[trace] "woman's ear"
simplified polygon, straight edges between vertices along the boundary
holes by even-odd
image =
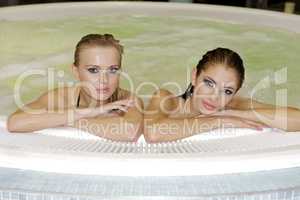
[[[78,67],[73,64],[71,66],[71,70],[73,75],[75,78],[75,79],[79,80],[79,76]]]
[[[193,68],[191,76],[192,80],[192,85],[195,86],[196,84],[197,76],[197,72],[196,68]]]

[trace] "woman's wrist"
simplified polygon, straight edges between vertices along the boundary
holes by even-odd
[[[243,118],[247,118],[248,115],[249,117],[249,112],[246,110],[230,110],[226,111],[227,115],[230,116]]]
[[[75,117],[74,115],[75,120],[78,120],[84,118],[89,118],[94,117],[100,114],[97,108],[79,108],[75,109],[75,113],[74,111]]]

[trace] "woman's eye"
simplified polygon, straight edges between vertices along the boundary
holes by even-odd
[[[225,94],[228,95],[232,95],[233,93],[233,91],[229,90],[225,90]]]
[[[96,68],[89,68],[88,71],[92,73],[98,73],[100,71]]]
[[[214,83],[212,81],[205,79],[204,80],[205,85],[209,86],[210,87],[214,87]]]
[[[114,74],[116,74],[119,70],[119,68],[110,68],[109,71],[109,73]]]

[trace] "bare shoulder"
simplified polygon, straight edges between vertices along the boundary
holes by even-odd
[[[269,104],[260,102],[252,98],[243,97],[239,96],[237,96],[232,99],[232,100],[226,107],[229,109],[242,109],[240,110],[247,109],[245,110],[251,109],[270,108],[274,108],[274,105]]]
[[[152,98],[162,99],[166,99],[166,98],[174,100],[175,98],[176,100],[176,96],[170,91],[166,89],[160,89],[156,91],[155,91],[152,96]]]
[[[151,110],[156,109],[167,111],[171,111],[175,109],[177,106],[179,102],[179,101],[178,97],[168,90],[164,89],[160,89],[156,91],[155,91],[152,96],[149,103],[148,108],[149,109]]]
[[[238,96],[234,96],[232,100],[227,104],[229,105],[226,105],[226,108],[231,109],[237,108],[242,104],[248,101],[248,99],[243,97]]]
[[[77,91],[75,87],[59,87],[50,90],[41,95],[39,98],[29,104],[29,105],[34,106],[47,108],[49,110],[54,109],[56,110],[57,109],[69,107],[71,105],[75,95]]]
[[[118,93],[118,99],[121,100],[132,99],[136,101],[139,105],[143,107],[143,100],[135,94],[125,89],[119,88]]]
[[[118,99],[121,100],[127,99],[134,95],[133,93],[125,89],[119,88],[118,91]]]

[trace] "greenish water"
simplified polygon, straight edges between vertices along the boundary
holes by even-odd
[[[266,88],[257,92],[254,98],[274,104],[276,91],[288,89],[288,105],[300,107],[299,81],[300,73],[300,34],[293,33],[280,30],[210,21],[188,17],[172,17],[128,16],[121,16],[113,15],[108,16],[72,18],[44,21],[0,21],[0,95],[3,99],[0,103],[1,114],[7,114],[16,108],[14,103],[13,92],[15,81],[22,72],[32,69],[40,69],[54,68],[58,71],[65,71],[64,77],[59,77],[56,72],[56,81],[68,82],[73,81],[69,66],[73,61],[73,53],[75,45],[82,36],[89,33],[113,33],[125,47],[125,52],[123,60],[123,68],[131,77],[133,81],[133,89],[140,95],[151,95],[155,89],[151,84],[156,84],[161,87],[168,82],[179,83],[181,91],[173,85],[165,86],[178,93],[183,91],[189,81],[190,69],[195,66],[203,54],[207,51],[220,46],[230,48],[238,52],[244,60],[246,68],[246,82],[241,92],[242,96],[247,96],[251,91],[264,78],[269,77],[272,83]],[[27,102],[37,97],[47,89],[47,77],[33,76],[24,81],[21,88],[23,101]],[[281,81],[279,85],[274,83],[274,72],[286,67],[287,71],[287,80]],[[129,82],[123,79],[122,86],[129,88]],[[143,87],[139,85],[145,81],[149,83]],[[284,78],[285,73],[280,72],[279,76]]]

